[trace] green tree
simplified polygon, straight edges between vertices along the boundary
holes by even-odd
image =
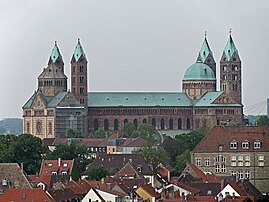
[[[108,176],[109,173],[107,169],[100,165],[101,166],[94,167],[93,169],[89,170],[88,175],[89,179],[94,179],[98,181],[99,181],[103,178],[107,176]]]
[[[184,169],[187,163],[190,163],[191,159],[190,150],[185,150],[184,152],[176,157],[176,163],[175,167],[180,174]]]
[[[82,138],[82,136],[80,131],[75,129],[69,129],[67,132],[67,137],[70,138]]]
[[[147,124],[141,124],[138,129],[139,130],[137,130],[140,136],[141,137],[147,140],[149,144],[153,144],[156,140],[160,139],[160,135],[158,131],[151,125]]]
[[[13,145],[17,138],[17,136],[7,134],[9,135],[0,135],[0,162],[2,163],[9,162],[13,162],[13,154],[12,143]]]
[[[155,169],[160,163],[165,164],[168,162],[169,162],[169,158],[166,152],[162,147],[159,148],[147,146],[146,147],[142,147],[134,153],[141,154],[148,163],[152,164]]]
[[[34,174],[38,171],[39,171],[41,163],[41,156],[46,152],[46,148],[42,147],[42,143],[41,139],[32,135],[28,134],[22,134],[17,137],[15,142],[14,142],[9,146],[11,146],[12,158],[13,162],[22,163],[24,164],[24,170],[25,170],[27,174]]]
[[[269,119],[267,115],[264,115],[260,116],[260,117],[257,122],[257,125],[260,126],[269,126]]]
[[[97,138],[105,138],[109,136],[110,136],[110,132],[107,132],[101,129],[96,130],[93,134],[92,137]]]
[[[135,131],[136,131],[136,129],[133,123],[129,122],[125,124],[122,130],[122,131],[126,136],[131,137],[133,136]],[[136,136],[138,136],[137,134]]]

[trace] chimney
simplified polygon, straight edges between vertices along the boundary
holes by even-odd
[[[107,188],[108,190],[112,190],[112,183],[107,183]]]
[[[23,163],[22,161],[20,165],[21,171],[23,171]]]
[[[58,158],[58,167],[62,166],[61,165],[61,158]]]

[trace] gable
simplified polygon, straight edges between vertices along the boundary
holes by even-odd
[[[31,108],[35,109],[39,109],[42,110],[46,108],[47,104],[45,100],[40,91],[38,91],[34,99],[33,100],[31,107]]]
[[[211,103],[216,104],[240,104],[236,102],[236,100],[225,92],[224,92]]]

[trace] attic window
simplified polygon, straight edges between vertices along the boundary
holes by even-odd
[[[138,172],[142,172],[142,165],[139,165],[137,168]]]
[[[245,149],[249,149],[249,143],[246,139],[246,141],[242,142],[242,148]]]
[[[255,141],[254,144],[254,149],[260,149],[261,147],[261,142],[259,141]]]
[[[218,148],[219,151],[222,151],[223,149],[223,145],[219,145]]]
[[[26,194],[24,192],[22,195],[22,199],[26,199]]]
[[[52,163],[48,163],[48,167],[51,167],[52,165]]]
[[[230,149],[237,149],[237,142],[236,141],[232,141],[230,144]]]
[[[64,162],[63,167],[67,167],[68,165],[69,164],[65,163]]]

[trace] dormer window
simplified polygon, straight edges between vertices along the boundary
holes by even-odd
[[[261,147],[261,142],[259,141],[255,141],[254,144],[254,149],[260,149]]]
[[[223,145],[219,145],[218,148],[219,151],[222,151],[223,149]]]
[[[67,171],[62,171],[62,175],[67,175]]]
[[[242,148],[245,149],[249,149],[249,142],[248,141],[244,141],[243,143],[242,141]]]
[[[56,171],[52,171],[52,175],[57,175],[57,172]]]
[[[64,162],[63,167],[67,167],[68,165],[69,164],[65,163]]]
[[[236,141],[232,141],[231,143],[230,141],[230,149],[237,149],[237,142]]]
[[[139,165],[137,168],[138,172],[142,172],[142,165]]]

